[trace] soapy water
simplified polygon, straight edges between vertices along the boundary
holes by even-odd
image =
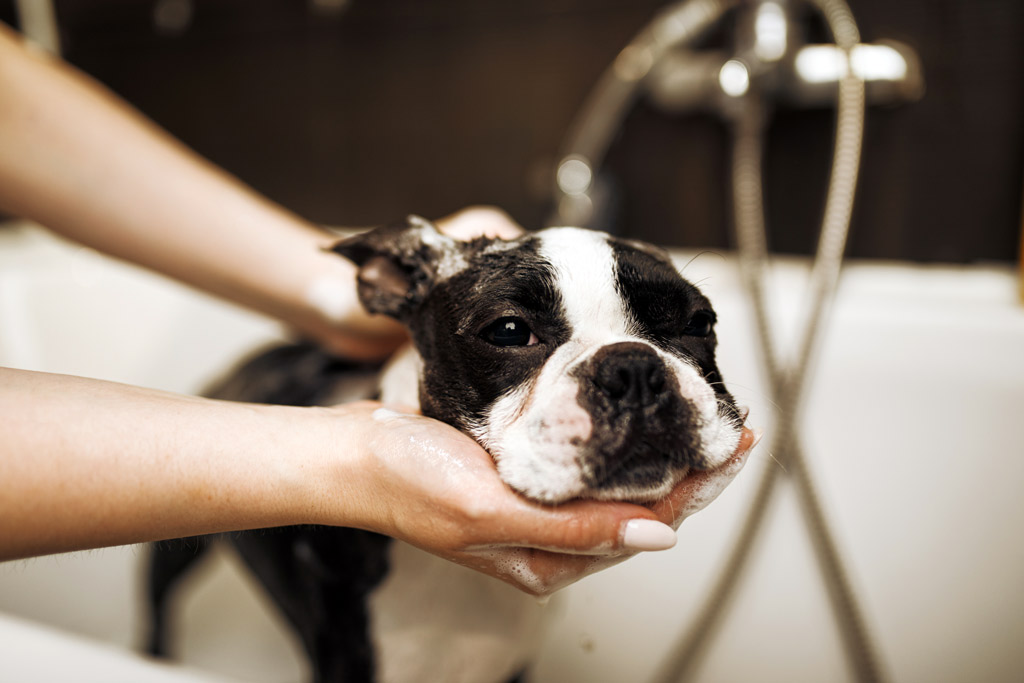
[[[452,454],[451,450],[415,434],[409,434],[407,438],[410,448],[424,457],[430,465],[440,468],[450,468],[442,471],[449,471],[453,468],[460,472],[466,472],[468,468],[465,462]],[[370,416],[376,422],[384,424],[404,422],[409,429],[415,429],[420,427],[420,416],[414,414],[401,412],[385,407],[377,408]]]
[[[501,548],[495,549],[473,551],[469,554],[489,561],[498,575],[519,584],[535,595],[540,596],[546,603],[546,596],[570,584],[583,576],[568,568],[560,568],[546,578],[542,578],[530,568],[531,552],[525,548]]]
[[[537,597],[540,604],[546,603],[549,596],[587,576],[620,563],[634,556],[636,552],[613,550],[614,544],[608,541],[588,551],[533,548],[516,545],[473,549],[466,554],[487,562],[497,575],[504,579],[518,584]],[[532,561],[538,560],[537,551],[565,555],[571,555],[580,560],[563,562],[561,566],[542,576],[532,569]]]
[[[371,416],[373,420],[379,423],[385,423],[393,421],[397,419],[408,417],[408,415],[391,409],[382,407],[375,410]]]
[[[519,548],[496,549],[471,551],[470,554],[489,561],[497,573],[503,577],[513,579],[534,593],[541,594],[546,592],[546,582],[542,581],[539,576],[532,571],[529,566],[527,550]]]
[[[761,438],[760,429],[754,433],[752,441],[743,451],[734,455],[731,459],[715,470],[694,475],[700,480],[690,487],[683,506],[673,515],[672,528],[677,529],[685,519],[708,506],[723,492],[743,468],[748,460],[750,454]]]

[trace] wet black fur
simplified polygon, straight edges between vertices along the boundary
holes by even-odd
[[[248,566],[300,637],[311,663],[313,678],[316,682],[373,681],[375,667],[372,645],[369,640],[366,598],[387,573],[388,537],[355,529],[307,525],[180,539],[151,545],[148,566],[147,596],[150,608],[150,623],[144,650],[155,656],[169,656],[170,600],[179,581],[217,541],[228,543]],[[257,356],[208,393],[212,398],[303,406],[320,404],[341,379],[377,369],[338,358],[310,344],[298,344],[279,347]]]
[[[538,255],[535,241],[527,241],[517,249],[475,256],[473,266],[437,286],[409,322],[418,351],[424,360],[425,372],[420,390],[421,407],[424,413],[465,430],[483,417],[487,409],[506,392],[529,383],[556,348],[568,340],[570,334],[551,267]],[[539,345],[523,347],[500,347],[492,345],[481,336],[481,331],[496,319],[508,316],[523,318],[539,339]]]

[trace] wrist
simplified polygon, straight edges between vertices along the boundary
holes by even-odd
[[[372,498],[374,466],[369,456],[373,440],[372,434],[368,433],[368,414],[361,409],[364,403],[333,407],[256,406],[260,410],[273,415],[270,419],[276,432],[290,437],[287,443],[269,444],[266,455],[273,463],[267,470],[275,480],[267,483],[271,492],[266,504],[266,513],[274,515],[270,525],[277,526],[289,524],[321,524],[335,526],[370,527],[369,503]]]
[[[311,228],[299,248],[287,258],[280,259],[293,273],[290,284],[282,284],[276,289],[286,297],[280,309],[272,313],[300,332],[311,337],[327,348],[341,355],[359,360],[372,361],[383,360],[408,339],[404,328],[394,320],[382,315],[370,315],[358,300],[356,282],[357,272],[355,266],[340,256],[325,250],[335,241],[331,235]]]

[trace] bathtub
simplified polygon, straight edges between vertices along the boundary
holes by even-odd
[[[1013,435],[1024,408],[1024,308],[1016,300],[1015,272],[1003,265],[958,267],[856,262],[847,267],[809,391],[801,435],[825,506],[886,673],[897,681],[1006,681],[1024,671],[1024,547],[1019,540],[1024,521],[1024,449]],[[31,225],[0,230],[0,365],[99,377],[181,392],[196,392],[246,351],[282,338],[276,324],[150,274],[55,239]],[[685,522],[673,551],[646,554],[574,585],[559,594],[534,676],[534,683],[648,681],[693,615],[721,564],[762,470],[780,466],[763,444],[734,484],[712,506]],[[125,547],[0,564],[0,680],[47,680],[46,671],[80,680],[112,680],[118,656],[130,667],[140,621],[139,548]],[[744,580],[695,679],[701,681],[841,681],[851,679],[822,581],[791,488],[785,484],[770,511]],[[187,589],[180,606],[181,654],[190,676],[265,681],[301,681],[306,674],[299,647],[229,553],[221,553]],[[771,431],[775,417],[757,361],[754,334],[731,254],[677,254],[679,265],[710,296],[719,314],[720,367],[735,396],[752,407],[750,422]],[[800,312],[807,261],[786,258],[772,267],[773,308],[782,340]]]

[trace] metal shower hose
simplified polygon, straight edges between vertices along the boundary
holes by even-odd
[[[732,154],[732,185],[741,276],[752,303],[761,344],[761,356],[780,415],[770,446],[781,467],[766,468],[731,552],[697,617],[673,648],[656,679],[659,683],[674,683],[691,678],[709,645],[746,564],[781,474],[792,475],[813,547],[819,561],[852,670],[859,681],[884,681],[876,654],[815,491],[797,429],[809,372],[837,285],[850,221],[859,169],[865,106],[864,83],[849,67],[839,82],[835,143],[831,175],[817,251],[810,275],[810,301],[793,357],[781,357],[773,341],[764,286],[768,254],[763,204],[762,166],[764,115],[761,99],[753,90],[747,94],[741,111],[735,118]],[[736,4],[739,0],[689,0],[668,8],[639,33],[599,82],[568,137],[566,159],[581,159],[592,168],[604,157],[611,137],[636,95],[642,76],[668,49],[691,41]],[[810,0],[822,13],[838,46],[848,55],[861,37],[846,0]],[[647,62],[632,70],[617,62],[643,55]]]

